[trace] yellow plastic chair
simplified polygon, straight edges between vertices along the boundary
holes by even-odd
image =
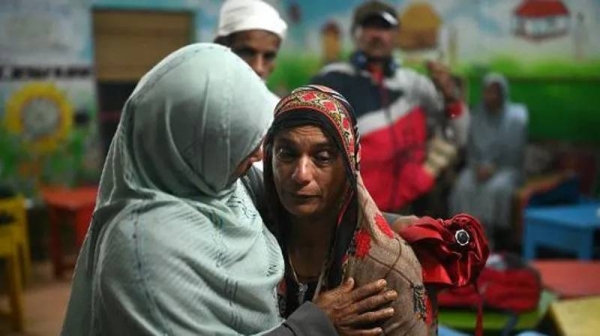
[[[7,278],[6,282],[9,301],[10,311],[9,315],[14,331],[23,332],[25,324],[23,290],[21,276],[22,271],[20,267],[19,256],[19,249],[17,241],[13,235],[13,230],[9,226],[17,224],[11,224],[7,225],[0,225],[0,258],[5,259],[5,270],[4,274]]]
[[[32,271],[32,265],[28,229],[26,205],[24,197],[20,196],[0,200],[0,212],[8,215],[14,217],[14,224],[7,225],[12,232],[13,239],[14,239],[20,253],[20,259],[23,279],[26,282],[30,280]]]
[[[600,296],[593,296],[582,298],[565,300],[553,303],[550,308],[550,314],[558,327],[559,335],[564,336],[594,336],[599,335],[600,325],[600,321],[598,318],[600,310]]]

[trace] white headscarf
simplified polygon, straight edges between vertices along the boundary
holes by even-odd
[[[261,0],[226,0],[223,5],[220,12],[217,36],[224,37],[236,32],[251,30],[264,30],[273,33],[283,40],[287,29],[287,25],[276,10],[269,4]]]
[[[280,323],[274,289],[283,275],[283,261],[278,244],[265,227],[241,181],[232,179],[236,167],[259,145],[272,120],[273,106],[269,91],[248,65],[227,48],[214,44],[199,43],[185,47],[169,55],[142,78],[123,108],[121,120],[107,156],[92,224],[79,255],[63,335],[83,335],[100,334],[123,335],[160,334],[180,335],[189,334],[208,335],[255,334],[276,326]]]

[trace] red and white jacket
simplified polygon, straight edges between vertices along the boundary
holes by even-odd
[[[427,140],[436,132],[451,133],[456,145],[461,146],[466,142],[468,116],[465,105],[461,102],[445,105],[442,97],[429,78],[410,69],[399,67],[392,76],[386,77],[364,70],[359,70],[349,63],[336,63],[325,66],[322,70],[312,81],[313,84],[325,85],[341,93],[354,108],[358,121],[358,126],[361,137],[361,174],[368,190],[380,209],[384,211],[396,211],[432,189],[436,179],[423,168],[427,153]]]

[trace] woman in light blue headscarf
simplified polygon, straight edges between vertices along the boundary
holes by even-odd
[[[513,191],[522,181],[524,153],[527,139],[527,125],[528,119],[527,110],[524,105],[514,103],[510,101],[508,82],[504,76],[492,73],[486,76],[483,82],[484,90],[482,103],[472,116],[467,147],[467,167],[462,171],[450,196],[450,208],[454,214],[464,212],[471,214],[480,219],[488,232],[488,236],[492,237],[494,232],[505,231],[510,228],[511,205]]]
[[[334,298],[324,297],[320,305],[305,306],[283,323],[279,316],[275,288],[283,277],[284,265],[280,248],[267,229],[240,179],[262,155],[260,145],[272,119],[274,105],[268,90],[251,68],[228,49],[212,44],[195,44],[179,50],[168,56],[143,77],[124,106],[120,123],[107,156],[101,180],[95,213],[76,266],[71,295],[63,328],[62,335],[220,335],[259,334],[271,330],[271,335],[312,335],[335,334],[331,309],[337,304],[358,302],[383,286],[357,293],[346,288]],[[349,317],[336,311],[341,318]]]

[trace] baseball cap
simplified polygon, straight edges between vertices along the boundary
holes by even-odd
[[[399,25],[399,21],[394,7],[381,1],[375,0],[367,1],[355,9],[353,17],[352,30],[372,20],[381,20],[391,27],[395,27]]]

